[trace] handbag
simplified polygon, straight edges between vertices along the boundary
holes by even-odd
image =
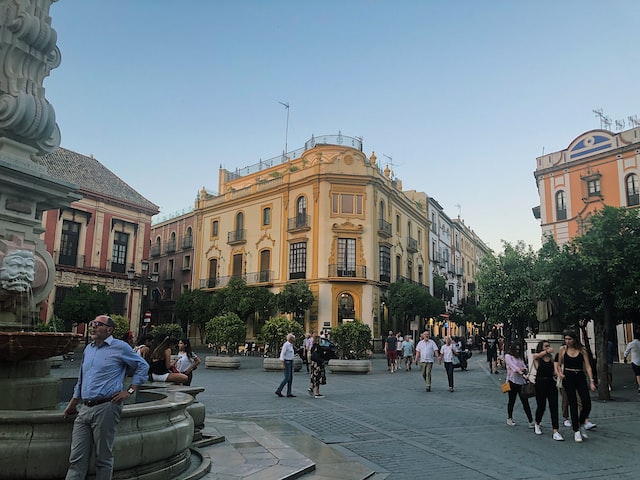
[[[535,397],[536,393],[535,387],[535,383],[528,382],[521,386],[521,396],[528,398]]]
[[[506,393],[510,391],[511,390],[510,383],[511,382],[507,381],[501,385],[501,389],[502,393]]]
[[[533,384],[535,384],[536,379],[537,375],[537,364],[535,360],[534,359],[532,363],[532,367],[530,370],[528,375],[526,376],[527,380]]]

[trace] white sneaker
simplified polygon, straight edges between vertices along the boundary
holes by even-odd
[[[516,423],[510,418],[506,421],[507,425],[512,426],[516,426]]]
[[[580,432],[578,431],[576,432],[574,432],[574,441],[577,442],[582,442],[583,440]]]
[[[587,439],[588,437],[588,433],[587,435],[586,431],[584,427],[581,427],[580,430],[581,436],[583,439]]]
[[[571,427],[572,425],[571,420],[567,419],[565,419],[564,422],[564,426],[567,427]]]
[[[559,441],[563,441],[564,439],[560,433],[559,432],[555,432],[552,437],[553,439],[554,440]]]
[[[591,422],[592,421],[587,421],[583,426],[585,430],[590,430],[596,427],[597,425]]]
[[[534,427],[534,431],[536,435],[542,435],[543,432],[538,424],[537,423]]]

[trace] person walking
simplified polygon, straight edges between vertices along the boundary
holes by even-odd
[[[498,374],[497,367],[497,350],[498,346],[497,344],[497,340],[492,332],[490,332],[487,337],[485,343],[485,347],[486,351],[487,359],[490,369],[490,374],[496,372],[494,373]]]
[[[317,398],[325,398],[320,392],[320,385],[326,384],[326,374],[324,364],[324,359],[319,337],[315,337],[310,351],[311,365],[310,386],[308,390],[309,395],[314,396]]]
[[[444,362],[444,366],[446,371],[448,382],[450,392],[454,392],[454,386],[453,371],[454,373],[453,362],[454,356],[457,355],[455,352],[454,346],[451,341],[451,336],[446,336],[444,340],[444,344],[440,347],[440,354],[438,360],[438,364]]]
[[[284,377],[282,381],[275,392],[278,397],[283,397],[282,391],[286,383],[287,386],[287,397],[297,397],[292,392],[293,370],[293,363],[295,352],[294,346],[295,340],[295,336],[293,333],[289,333],[285,342],[282,347],[280,355],[280,359],[282,363],[284,372]]]
[[[177,348],[178,342],[176,338],[167,336],[153,348],[150,357],[150,375],[152,380],[156,382],[171,382],[177,384],[182,385],[188,380],[187,375],[178,372],[173,363],[171,358],[173,350]]]
[[[78,381],[75,386],[73,394],[63,414],[65,418],[72,415],[76,415],[73,426],[69,464],[65,480],[82,480],[86,478],[91,456],[94,454],[95,480],[111,480],[113,472],[114,458],[113,448],[118,424],[120,420],[124,402],[146,381],[149,367],[146,361],[125,342],[114,338],[113,333],[116,327],[115,321],[106,315],[99,315],[90,324],[92,331],[92,342],[84,349]],[[131,384],[126,391],[122,388],[127,369],[134,370]],[[80,400],[85,405],[78,410]]]
[[[190,341],[187,337],[178,342],[178,356],[174,364],[179,373],[185,374],[187,377],[187,381],[183,384],[190,387],[193,377],[193,370],[197,369],[197,368],[201,362],[200,358],[193,352]]]
[[[410,336],[407,334],[404,340],[401,345],[402,346],[402,350],[405,366],[405,371],[411,371],[411,366],[413,362],[414,356],[414,343]]]
[[[627,363],[629,355],[631,358],[631,365],[634,375],[635,375],[638,388],[638,394],[640,394],[640,330],[636,330],[633,340],[627,344],[624,354],[624,362]]]
[[[416,346],[415,363],[416,365],[420,365],[422,376],[425,382],[426,389],[427,393],[431,391],[431,377],[433,365],[436,359],[439,355],[437,344],[431,339],[429,331],[425,331],[421,336],[421,339]]]
[[[317,337],[316,331],[312,330],[309,336],[305,340],[304,346],[305,348],[305,353],[307,368],[307,373],[309,373],[310,366],[312,361],[311,358],[311,350],[315,342],[315,338]]]
[[[529,423],[529,428],[534,428],[535,425],[528,399],[521,394],[521,388],[526,382],[524,376],[527,372],[527,368],[522,358],[521,347],[514,343],[509,347],[509,352],[505,356],[505,361],[507,369],[507,380],[509,381],[510,389],[508,393],[508,404],[507,408],[508,414],[507,425],[512,426],[517,425],[513,419],[513,413],[516,397],[520,397],[521,402]]]
[[[558,430],[559,426],[558,403],[558,391],[555,380],[556,370],[553,355],[553,349],[547,340],[541,340],[536,347],[536,353],[533,354],[533,360],[536,366],[536,377],[535,381],[536,391],[536,403],[535,424],[534,429],[536,435],[543,435],[540,424],[545,410],[546,405],[548,402],[551,419],[553,432],[552,436],[553,440],[560,441],[564,440]]]
[[[567,330],[564,334],[565,346],[560,347],[558,358],[557,373],[558,377],[562,379],[563,387],[566,393],[568,402],[575,442],[581,442],[587,437],[586,428],[591,408],[591,401],[588,389],[596,390],[591,367],[586,350],[579,340],[576,332]],[[581,401],[581,408],[578,414],[578,396]],[[585,374],[585,369],[589,379],[588,383]]]
[[[397,339],[393,332],[394,331],[389,331],[389,335],[385,341],[385,353],[387,358],[388,366],[388,370],[392,373],[396,372],[397,366]]]

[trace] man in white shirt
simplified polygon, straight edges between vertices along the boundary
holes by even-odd
[[[433,365],[436,358],[439,354],[438,348],[435,342],[429,338],[431,334],[426,330],[421,336],[421,340],[417,343],[416,350],[415,363],[416,365],[420,364],[422,375],[426,385],[426,391],[431,392],[431,374]]]
[[[281,383],[275,393],[278,397],[283,397],[282,391],[285,385],[287,385],[287,397],[297,397],[292,392],[293,368],[293,363],[295,352],[294,347],[295,339],[295,335],[290,332],[287,336],[287,341],[283,344],[280,356],[280,359],[283,363],[284,377]]]

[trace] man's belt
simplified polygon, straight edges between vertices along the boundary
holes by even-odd
[[[111,401],[113,397],[105,397],[105,398],[89,400],[84,401],[84,405],[90,407],[91,407],[106,403]]]

